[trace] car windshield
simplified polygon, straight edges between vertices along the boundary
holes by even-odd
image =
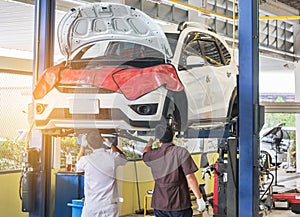
[[[178,33],[165,33],[165,34],[167,38],[173,54],[175,53],[175,50],[178,43],[179,35]]]
[[[152,48],[139,44],[130,42],[122,41],[99,41],[92,44],[87,45],[81,49],[71,60],[72,68],[97,68],[107,66],[121,66],[119,65],[137,67],[143,68],[160,64],[165,63],[165,59],[164,55],[160,52]]]

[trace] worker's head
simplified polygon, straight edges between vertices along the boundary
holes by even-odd
[[[171,126],[167,125],[158,125],[157,127],[156,125],[155,132],[155,137],[162,143],[171,143],[173,139],[174,133],[174,132]]]
[[[99,133],[98,130],[93,130],[88,133],[86,138],[87,140],[88,145],[93,149],[97,149],[105,147],[103,145],[103,139]]]

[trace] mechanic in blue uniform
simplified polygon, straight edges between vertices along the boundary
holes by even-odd
[[[104,147],[104,140],[97,130],[88,133],[86,137],[87,145],[92,151],[91,154],[84,156],[81,155],[76,165],[77,171],[84,171],[84,189],[85,199],[81,217],[101,217],[105,216],[110,217],[118,217],[119,215],[118,203],[119,199],[116,182],[116,168],[121,165],[124,165],[127,161],[122,151],[112,144],[110,146],[112,151],[106,151]]]
[[[198,169],[191,156],[185,148],[176,146],[172,143],[174,132],[170,126],[158,125],[155,130],[155,137],[159,139],[160,147],[156,149],[152,149],[153,139],[150,139],[143,152],[143,159],[147,166],[151,168],[152,173],[155,183],[151,205],[154,210],[155,217],[190,217],[194,214],[191,205],[190,193],[189,188],[192,190],[197,199],[198,209],[201,213],[205,210],[206,206],[199,189],[197,180],[194,174]]]

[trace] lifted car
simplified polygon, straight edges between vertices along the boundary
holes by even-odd
[[[176,25],[159,25],[146,14],[135,8],[120,4],[104,2],[90,4],[71,9],[61,20],[58,27],[58,39],[61,51],[67,60],[44,71],[33,92],[35,103],[35,118],[36,128],[44,130],[74,128],[95,128],[109,130],[119,129],[123,130],[146,131],[152,130],[157,124],[172,119],[178,131],[185,131],[188,127],[209,128],[224,124],[233,118],[237,116],[237,68],[231,56],[228,46],[222,37],[200,23],[186,22]]]

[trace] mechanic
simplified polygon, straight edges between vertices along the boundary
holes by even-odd
[[[84,190],[85,196],[84,205],[81,217],[101,217],[99,216],[115,217],[119,216],[119,211],[118,204],[119,199],[116,182],[116,170],[117,166],[124,165],[127,161],[122,151],[113,144],[110,143],[111,152],[104,149],[104,144],[105,140],[99,133],[97,129],[88,133],[86,137],[87,147],[91,149],[92,153],[83,157],[83,153],[80,154],[79,160],[76,165],[77,171],[84,171]],[[81,143],[82,151],[85,151],[84,142]]]
[[[143,159],[147,166],[151,168],[152,173],[155,183],[151,204],[154,209],[155,216],[160,217],[162,216],[167,217],[175,216],[186,217],[190,217],[193,215],[193,211],[191,207],[191,201],[189,187],[197,198],[198,211],[202,212],[205,210],[206,206],[199,189],[197,180],[194,174],[198,169],[191,156],[185,148],[176,146],[172,143],[174,134],[173,129],[169,126],[158,125],[155,130],[155,137],[159,139],[160,147],[156,149],[151,149],[154,140],[151,138],[144,149],[143,154]]]

